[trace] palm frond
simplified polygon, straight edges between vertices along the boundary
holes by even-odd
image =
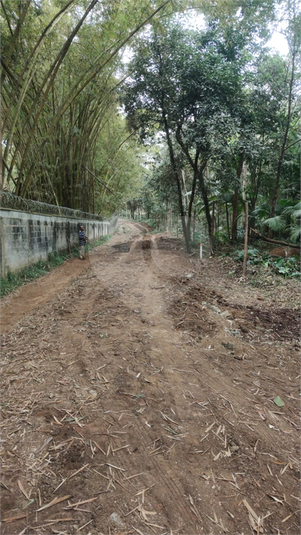
[[[301,235],[301,230],[300,226],[292,225],[290,228],[290,240],[294,243],[296,243],[300,237]]]
[[[257,218],[261,219],[267,216],[269,212],[270,211],[266,208],[262,207],[259,207],[252,211],[250,215]]]
[[[286,227],[286,223],[284,219],[281,215],[277,215],[277,216],[272,217],[265,220],[262,222],[266,225],[272,230],[274,231],[278,231],[282,230]]]
[[[300,218],[301,216],[301,208],[296,210],[291,214],[291,217],[294,219]]]
[[[293,219],[295,219],[301,216],[301,202],[298,202],[292,206],[288,206],[284,209],[282,213],[290,215]]]

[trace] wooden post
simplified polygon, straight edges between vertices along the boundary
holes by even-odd
[[[248,251],[248,203],[246,200],[245,205],[245,233],[244,248],[244,252],[243,271],[243,278],[247,277],[246,276],[246,270]]]

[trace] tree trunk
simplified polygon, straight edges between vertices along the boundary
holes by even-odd
[[[244,252],[243,271],[243,276],[245,279],[246,275],[247,258],[248,254],[248,209],[248,202],[245,202],[245,233],[244,248]]]
[[[212,234],[214,237],[215,231],[215,201],[213,201],[212,206]]]
[[[168,148],[172,171],[173,171],[173,175],[177,185],[178,197],[178,201],[182,226],[185,242],[187,252],[190,254],[191,252],[189,229],[187,229],[185,214],[182,195],[181,178],[180,180],[179,171],[176,162],[172,141],[170,135],[167,119],[164,110],[164,104],[163,107],[163,112],[164,126],[167,139]]]
[[[239,187],[244,160],[244,155],[240,153],[239,157],[238,164],[236,171],[237,177],[237,184],[234,190],[234,193],[232,203],[233,208],[232,229],[232,240],[233,242],[237,241],[237,231],[238,215],[239,193]]]
[[[213,252],[213,244],[212,223],[212,218],[211,216],[209,203],[206,185],[205,186],[204,176],[203,172],[205,168],[203,165],[199,170],[198,173],[199,184],[205,208],[205,211],[208,228],[209,238],[210,250],[210,254],[214,253]]]
[[[281,245],[293,248],[298,248],[299,250],[301,246],[295,243],[295,244],[283,241],[283,240],[272,239],[263,235],[258,231],[253,228],[249,229],[256,235],[260,238],[267,242]]]
[[[228,204],[226,201],[226,216],[227,230],[228,238],[230,241],[230,224],[229,217]]]

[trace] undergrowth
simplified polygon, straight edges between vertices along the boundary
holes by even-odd
[[[54,269],[68,260],[73,257],[79,257],[79,248],[74,248],[70,254],[60,254],[56,252],[49,253],[47,260],[38,262],[15,272],[9,272],[5,278],[1,276],[0,285],[0,293],[1,297],[10,293],[15,289],[44,275],[48,272]],[[108,241],[111,236],[105,236],[98,240],[86,246],[88,251]]]
[[[300,265],[300,260],[298,256],[286,257],[273,257],[268,254],[268,252],[260,252],[258,248],[250,247],[248,250],[248,256],[247,265],[252,265],[261,266],[273,272],[274,274],[283,276],[285,278],[301,278]],[[233,255],[233,260],[242,262],[244,258],[244,250],[236,250]]]

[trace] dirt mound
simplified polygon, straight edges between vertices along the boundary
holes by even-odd
[[[169,313],[175,317],[176,326],[187,329],[191,332],[194,333],[201,339],[202,333],[207,333],[217,328],[216,323],[208,318],[209,309],[213,310],[219,315],[223,315],[233,322],[235,322],[235,327],[240,333],[240,337],[254,338],[254,330],[261,330],[266,340],[299,340],[300,330],[300,316],[297,310],[292,310],[288,308],[275,309],[274,307],[264,309],[253,306],[247,306],[228,302],[214,291],[209,291],[200,285],[203,283],[200,281],[199,285],[190,287],[180,299],[176,299],[170,306]],[[188,284],[189,278],[189,274],[177,280],[173,279],[173,282],[183,287]]]

